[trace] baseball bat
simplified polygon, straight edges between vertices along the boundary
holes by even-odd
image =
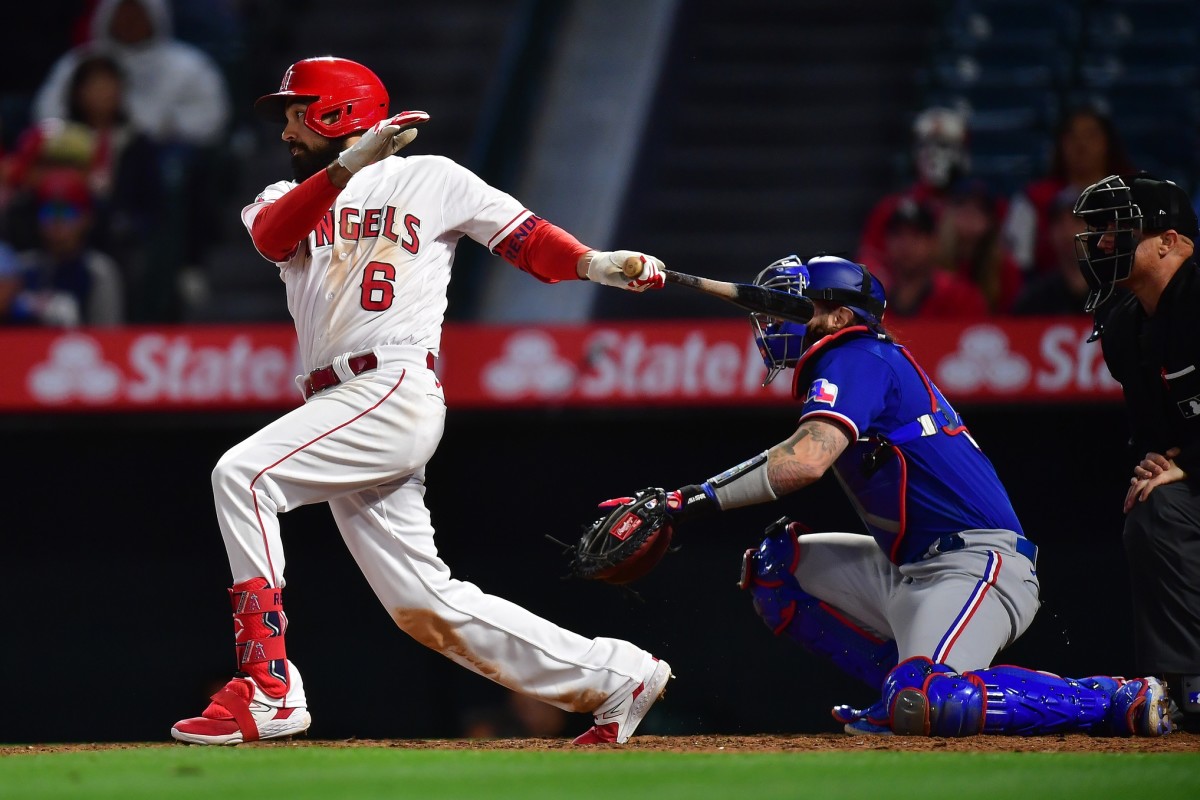
[[[814,311],[813,301],[809,298],[752,284],[726,282],[663,269],[667,282],[690,287],[738,306],[748,311],[762,313],[775,317],[805,324],[812,318]],[[630,256],[623,263],[623,274],[632,279],[641,273],[644,264],[639,256]]]

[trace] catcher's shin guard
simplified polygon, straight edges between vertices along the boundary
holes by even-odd
[[[270,587],[266,578],[256,577],[235,585],[229,590],[233,611],[235,642],[238,670],[249,675],[266,695],[273,698],[285,698],[289,687],[288,664],[285,651],[285,636],[287,621],[281,605],[281,589]]]
[[[1169,719],[1165,719],[1165,695],[1156,679],[1129,681],[1103,677],[1076,680],[1014,666],[1003,666],[957,674],[924,658],[912,658],[897,667],[885,681],[885,699],[893,732],[912,735],[963,736],[976,734],[1037,735],[1082,732],[1122,735],[1160,735],[1170,731]]]
[[[786,634],[813,652],[826,656],[838,667],[877,690],[898,659],[895,641],[882,639],[853,624],[835,609],[802,590],[794,574],[801,554],[797,534],[798,525],[783,518],[767,528],[767,537],[757,550],[747,550],[743,557],[740,587],[751,592],[755,610],[775,635]]]

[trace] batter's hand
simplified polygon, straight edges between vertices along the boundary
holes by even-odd
[[[1149,452],[1135,468],[1125,500],[1123,510],[1127,514],[1136,503],[1145,501],[1157,486],[1186,480],[1187,474],[1172,461],[1180,452],[1180,448],[1170,448],[1163,454]]]
[[[413,126],[427,121],[430,116],[424,111],[406,111],[375,124],[363,134],[358,141],[340,153],[337,160],[344,167],[353,174],[396,153],[416,138],[417,131]]]
[[[585,263],[585,272],[587,280],[637,292],[642,292],[648,289],[661,289],[665,285],[664,264],[658,258],[633,251],[620,250],[616,251],[590,251],[582,257],[581,263]],[[624,274],[624,262],[631,257],[639,258],[643,264],[642,272],[631,278]]]

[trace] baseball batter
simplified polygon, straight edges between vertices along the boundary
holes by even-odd
[[[879,703],[863,711],[837,706],[833,715],[852,733],[911,733],[953,736],[985,732],[1026,733],[1091,730],[1152,735],[1167,731],[1163,686],[1156,679],[1124,680],[1101,677],[1073,681],[1017,668],[987,669],[996,653],[1024,633],[1038,610],[1037,548],[1027,539],[999,478],[956,412],[918,363],[882,326],[886,297],[880,284],[864,266],[828,255],[802,262],[793,255],[768,266],[756,283],[812,298],[816,312],[807,326],[751,314],[757,342],[769,370],[768,382],[785,368],[794,368],[793,394],[802,405],[799,428],[789,439],[707,481],[671,492],[666,503],[676,523],[696,514],[768,502],[806,487],[832,469],[871,535],[807,532],[785,518],[769,528],[765,542],[743,558],[742,586],[752,592],[755,608],[774,633],[790,636],[884,694]]]
[[[389,158],[417,135],[412,126],[429,118],[422,111],[389,114],[387,91],[370,69],[349,60],[326,57],[301,60],[286,71],[279,91],[258,99],[256,111],[283,125],[282,139],[290,150],[295,180],[270,184],[241,214],[258,252],[278,265],[297,332],[305,374],[296,379],[306,403],[226,452],[212,472],[216,509],[232,572],[232,603],[238,672],[199,716],[175,723],[171,736],[190,743],[231,744],[298,734],[311,725],[303,679],[285,648],[287,622],[282,603],[286,562],[278,515],[301,505],[328,501],[344,541],[385,609],[403,631],[461,665],[509,688],[570,711],[594,713],[595,723],[576,743],[626,742],[671,676],[667,663],[623,640],[582,637],[452,576],[438,555],[424,493],[425,468],[443,433],[446,401],[434,368],[456,244],[465,235],[543,281],[586,279],[635,291],[663,286],[661,261],[629,251],[595,252],[449,159],[431,156]],[[645,268],[631,280],[621,270],[630,256],[640,257]]]

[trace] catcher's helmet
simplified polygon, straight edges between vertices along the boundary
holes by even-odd
[[[816,256],[807,262],[809,283],[803,294],[815,301],[819,300],[850,308],[872,328],[882,321],[886,306],[886,296],[882,285],[865,266],[836,256]]]
[[[276,122],[282,120],[287,103],[309,101],[304,118],[305,125],[325,138],[337,138],[365,130],[388,116],[389,96],[380,79],[370,70],[357,62],[330,56],[306,59],[296,62],[284,74],[279,91],[259,98],[254,107],[259,117]],[[337,115],[332,121],[321,121],[330,115]]]
[[[1076,235],[1080,269],[1090,288],[1084,309],[1091,312],[1110,297],[1116,284],[1129,278],[1132,271],[1134,253],[1144,233],[1173,229],[1194,241],[1198,238],[1197,217],[1186,192],[1176,184],[1144,172],[1126,176],[1112,175],[1084,189],[1075,205],[1073,212],[1087,224],[1087,230]]]
[[[804,324],[776,318],[760,312],[751,312],[750,317],[756,345],[768,369],[768,373],[763,385],[769,384],[780,371],[795,364],[803,353],[805,336],[807,328]],[[809,271],[797,255],[789,255],[770,264],[756,276],[753,284],[802,296],[809,284]]]

